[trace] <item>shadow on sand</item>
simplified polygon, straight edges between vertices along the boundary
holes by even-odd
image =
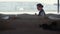
[[[59,29],[57,22],[56,21],[52,22],[52,23],[48,25],[49,24],[44,24],[38,26],[41,27],[45,30],[57,31],[60,31],[60,27]]]

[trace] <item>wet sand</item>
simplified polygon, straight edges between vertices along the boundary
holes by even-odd
[[[3,23],[0,27],[2,27],[0,31],[0,34],[60,34],[60,32],[58,31],[45,30],[41,28],[39,28],[39,24],[41,24],[45,23],[50,24],[48,23],[53,21],[46,18],[33,15],[21,14],[23,15],[18,15],[18,17],[17,17],[12,20],[8,22]]]

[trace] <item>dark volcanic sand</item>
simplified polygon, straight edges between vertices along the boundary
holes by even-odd
[[[21,17],[17,19],[13,19],[15,20],[8,22],[10,23],[6,23],[5,22],[4,27],[1,31],[0,29],[0,34],[60,34],[60,32],[58,31],[45,30],[41,28],[39,28],[39,24],[41,24],[41,20],[40,22],[41,19],[37,19],[33,18],[35,19],[29,18],[31,19],[26,18],[26,19],[22,17]],[[22,18],[23,18],[23,19],[22,20]],[[42,22],[43,22],[43,21],[42,20]],[[46,22],[45,21],[45,23],[46,23]]]

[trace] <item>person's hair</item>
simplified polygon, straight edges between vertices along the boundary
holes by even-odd
[[[37,6],[42,7],[44,6],[40,3],[38,4],[37,5]]]

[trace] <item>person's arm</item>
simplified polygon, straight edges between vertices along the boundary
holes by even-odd
[[[45,16],[45,12],[43,12],[45,11],[41,12],[41,16]]]
[[[42,12],[42,16],[45,16],[45,12]]]

